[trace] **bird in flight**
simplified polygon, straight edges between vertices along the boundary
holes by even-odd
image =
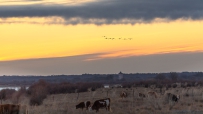
[[[117,38],[111,37],[101,36],[108,40],[132,40],[134,38],[123,38],[121,37]]]

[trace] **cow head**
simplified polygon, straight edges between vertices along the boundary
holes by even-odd
[[[90,110],[95,110],[96,108],[96,106],[94,105],[90,107]]]
[[[180,95],[176,95],[178,99],[180,99]]]
[[[96,106],[93,105],[89,107],[88,110],[90,111],[97,110]]]
[[[92,107],[91,103],[88,107],[88,110],[91,111],[92,109]]]
[[[176,95],[177,99],[177,101],[180,99],[180,95]]]
[[[77,106],[76,104],[76,109],[80,108],[79,103]]]
[[[92,111],[92,107],[89,107],[88,110],[91,111]]]
[[[181,98],[180,97],[179,95],[172,95],[172,100],[176,102],[179,102],[177,101]]]

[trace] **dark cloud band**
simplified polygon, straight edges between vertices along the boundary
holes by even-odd
[[[66,24],[90,23],[97,24],[106,24],[127,23],[131,23],[131,24],[143,22],[149,22],[157,18],[165,18],[170,20],[183,19],[190,19],[197,20],[203,18],[203,0],[109,0],[98,0],[93,2],[77,5],[45,5],[41,4],[35,5],[0,6],[0,18],[19,17],[49,17],[56,16],[64,18],[66,20]],[[78,18],[75,21],[70,21],[74,18]]]

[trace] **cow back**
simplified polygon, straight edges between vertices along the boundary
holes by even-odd
[[[98,110],[99,108],[103,108],[110,107],[110,98],[106,98],[108,99],[103,99],[97,100],[93,103],[92,108],[92,110]]]

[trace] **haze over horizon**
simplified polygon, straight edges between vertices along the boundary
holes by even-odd
[[[123,72],[128,73],[145,72],[168,72],[197,71],[203,71],[203,45],[203,35],[202,31],[203,19],[203,0],[197,0],[194,1],[190,0],[141,0],[81,0],[14,0],[10,1],[6,0],[0,0],[0,75],[38,75],[69,74],[98,73],[104,74]]]

